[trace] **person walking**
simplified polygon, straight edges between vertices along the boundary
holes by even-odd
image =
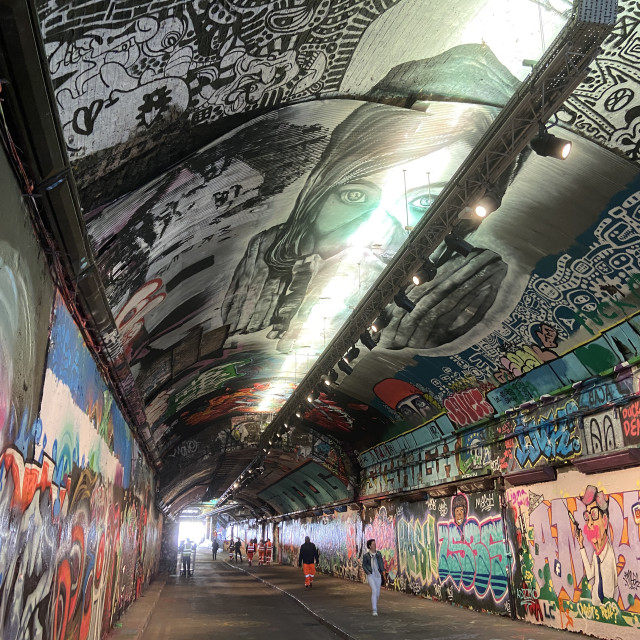
[[[378,616],[377,605],[385,573],[384,562],[381,553],[376,548],[376,544],[375,539],[369,539],[366,543],[368,551],[363,555],[362,566],[365,573],[372,592],[371,598],[372,606],[372,616]]]
[[[234,553],[234,542],[232,537],[228,542],[228,546],[229,562],[233,561]]]
[[[265,545],[265,563],[266,565],[270,565],[273,557],[273,546],[271,540],[267,536],[267,539]]]
[[[248,545],[247,543],[246,552],[249,566],[252,566],[252,562],[256,549],[256,543],[255,539],[250,539]]]
[[[213,540],[212,547],[212,559],[216,561],[217,556],[217,552],[219,548],[219,543],[217,539],[217,538]]]
[[[310,537],[306,535],[305,541],[300,548],[298,563],[299,567],[302,567],[305,579],[305,588],[311,588],[316,571],[315,565],[319,560],[319,554],[316,545],[310,541]]]
[[[258,565],[260,566],[264,564],[265,552],[265,544],[264,539],[261,539],[257,546],[259,559],[258,557]]]
[[[240,561],[242,564],[243,558],[242,560],[241,545],[241,540],[238,538],[235,543],[234,550],[235,548],[235,561],[237,564],[238,560],[238,556],[240,557]]]

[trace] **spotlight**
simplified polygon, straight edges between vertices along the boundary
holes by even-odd
[[[295,413],[295,416],[300,419],[302,418],[302,413],[301,409],[297,409]]]
[[[338,368],[346,374],[349,375],[353,372],[353,368],[343,359],[342,359],[337,363]]]
[[[376,343],[371,336],[367,330],[360,334],[360,340],[365,347],[369,350],[374,350]]]
[[[306,400],[311,404],[313,404],[315,400],[319,397],[319,393],[315,390],[311,390],[308,394]]]
[[[449,248],[458,253],[464,257],[468,256],[471,251],[473,250],[473,246],[469,244],[469,243],[458,237],[452,233],[449,233],[445,238],[445,243]]]
[[[531,141],[531,148],[539,155],[545,157],[551,157],[562,160],[566,159],[570,154],[572,147],[572,143],[567,140],[559,138],[545,131],[544,131]]]
[[[415,274],[412,279],[413,283],[417,286],[423,283],[428,282],[434,279],[437,274],[437,270],[434,264],[428,259],[419,270]]]
[[[397,306],[405,310],[409,313],[413,311],[415,307],[415,303],[410,300],[404,291],[400,291],[394,295],[394,301]]]
[[[474,212],[478,217],[483,218],[493,212],[501,206],[501,200],[493,192],[488,192],[474,205]]]
[[[374,332],[378,332],[388,325],[388,320],[384,314],[377,317],[371,325],[371,330]]]
[[[360,350],[355,346],[348,350],[348,351],[344,357],[344,360],[348,363],[350,363],[358,357],[360,353]]]
[[[337,382],[338,377],[338,373],[333,369],[331,370],[330,370],[326,377],[324,381],[327,386],[329,386],[333,383]]]

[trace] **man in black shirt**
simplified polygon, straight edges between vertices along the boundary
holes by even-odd
[[[298,564],[303,567],[303,571],[305,576],[305,588],[311,588],[315,574],[315,563],[318,563],[319,559],[318,551],[315,545],[310,541],[310,537],[306,535],[304,544],[300,548]]]

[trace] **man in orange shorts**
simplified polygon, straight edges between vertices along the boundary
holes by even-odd
[[[310,541],[310,537],[306,535],[304,544],[300,546],[299,561],[298,559],[299,567],[303,566],[303,571],[305,578],[305,588],[312,588],[313,580],[316,572],[315,565],[319,560],[319,555],[315,544]]]

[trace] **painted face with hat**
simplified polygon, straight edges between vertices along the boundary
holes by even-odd
[[[584,534],[591,543],[597,553],[601,553],[607,543],[609,522],[608,513],[608,500],[603,492],[599,490],[593,485],[588,485],[581,500],[585,506],[584,517],[585,522],[584,529]],[[579,541],[582,546],[581,535]]]

